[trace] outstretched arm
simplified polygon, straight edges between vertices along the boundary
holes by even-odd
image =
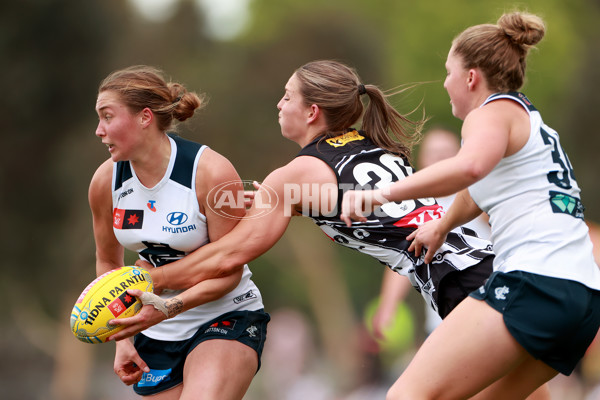
[[[398,182],[392,184],[386,188],[370,191],[348,191],[344,194],[341,219],[350,227],[352,220],[365,221],[362,210],[369,210],[369,204],[379,205],[388,202],[420,198],[445,196],[459,192],[486,176],[500,161],[504,156],[514,151],[509,145],[509,136],[512,120],[506,116],[506,111],[504,106],[495,101],[479,109],[472,111],[465,119],[462,130],[463,144],[459,152],[453,157],[435,163]]]
[[[207,244],[191,253],[182,259],[151,271],[152,276],[155,283],[155,289],[186,289],[201,281],[230,274],[234,271],[242,269],[243,265],[263,254],[279,240],[285,231],[291,217],[291,212],[285,208],[283,187],[285,182],[284,172],[280,169],[273,172],[265,180],[256,194],[254,203],[244,218],[229,232],[216,241]]]
[[[182,259],[164,266],[151,272],[157,288],[183,289],[203,280],[227,275],[266,252],[283,236],[292,216],[296,214],[296,209],[301,209],[302,196],[301,191],[302,185],[336,184],[335,174],[324,162],[313,157],[298,157],[285,166],[274,171],[267,176],[256,193],[254,201],[244,218],[229,232],[216,241],[203,246]],[[327,205],[335,204],[336,198],[330,198]]]
[[[127,326],[122,330],[109,339],[116,340],[130,336],[146,328],[202,302],[211,297],[211,293],[219,291],[218,287],[213,286],[221,279],[211,279],[220,274],[227,276],[241,271],[242,265],[256,258],[268,250],[281,238],[291,218],[302,205],[301,188],[303,184],[331,184],[337,182],[333,171],[321,161],[312,157],[298,157],[287,165],[271,173],[265,180],[255,196],[253,204],[247,215],[229,232],[216,241],[201,247],[182,259],[158,268],[151,269],[156,291],[164,288],[177,289],[190,288],[166,301],[155,296],[143,296],[142,301],[152,305],[145,306],[136,316],[113,322]],[[320,192],[319,200],[313,206],[326,206],[328,210],[337,200],[337,191],[333,191],[331,195],[324,195]],[[140,296],[140,292],[129,291],[132,295]]]

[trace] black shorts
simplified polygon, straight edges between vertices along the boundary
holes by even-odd
[[[220,339],[235,340],[252,348],[258,353],[258,368],[260,368],[260,361],[266,337],[267,324],[271,317],[261,309],[257,311],[234,311],[226,313],[202,325],[190,339],[179,341],[164,341],[152,339],[142,334],[135,335],[134,345],[140,356],[149,366],[150,372],[144,373],[140,381],[134,385],[134,391],[138,394],[144,396],[156,394],[176,386],[183,382],[183,369],[187,356],[198,344],[211,339]]]
[[[475,299],[484,300],[493,308],[503,314],[505,324],[511,334],[533,357],[542,361],[562,374],[570,375],[595,337],[600,325],[600,292],[589,288],[578,282],[519,271],[513,271],[506,273],[494,272],[484,286],[469,295]]]
[[[459,270],[446,274],[439,283],[437,303],[438,307],[438,313],[441,318],[445,318],[456,306],[472,292],[482,286],[492,273],[494,256],[488,256],[475,265],[464,270]]]

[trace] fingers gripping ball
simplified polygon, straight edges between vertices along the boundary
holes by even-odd
[[[108,337],[121,330],[123,326],[111,325],[107,322],[113,319],[130,317],[138,313],[142,307],[141,301],[135,297],[127,293],[127,289],[137,289],[147,292],[153,292],[153,285],[151,276],[145,269],[133,266],[126,266],[117,268],[99,276],[86,287],[77,300],[73,308],[70,319],[71,330],[79,340],[89,343],[104,343]]]

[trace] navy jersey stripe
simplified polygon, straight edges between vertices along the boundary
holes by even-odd
[[[115,186],[113,189],[113,191],[120,189],[122,187],[123,183],[132,177],[132,173],[131,168],[129,161],[118,161],[116,167],[116,173]]]
[[[192,189],[192,180],[194,173],[193,167],[196,156],[202,145],[182,138],[174,134],[168,134],[177,144],[177,153],[176,158],[170,179],[188,188]]]

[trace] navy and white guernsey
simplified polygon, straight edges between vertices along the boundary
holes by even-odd
[[[580,199],[580,190],[574,176],[570,162],[560,144],[558,133],[544,123],[539,112],[521,92],[491,95],[482,106],[498,99],[507,99],[519,103],[529,115],[531,125],[528,142],[512,156],[504,157],[486,177],[468,188],[471,196],[481,209],[489,214],[495,253],[494,270],[506,272],[516,270],[577,281],[593,289],[600,290],[600,272],[593,258],[592,244],[583,217],[583,206]]]
[[[113,172],[113,227],[117,240],[126,248],[139,254],[140,258],[158,267],[179,259],[203,245],[209,242],[205,215],[200,212],[196,190],[196,173],[199,159],[207,147],[175,136],[170,136],[171,154],[167,170],[160,182],[150,189],[142,185],[128,161],[114,163]],[[251,272],[246,264],[241,281],[235,289],[221,298],[189,310],[149,328],[142,333],[153,339],[173,341],[189,339],[196,332],[199,326],[224,313],[235,310],[257,310],[263,308],[261,294],[251,279]],[[181,291],[165,290],[160,296],[166,299],[177,295]]]
[[[431,264],[424,264],[423,259],[424,255],[418,258],[407,250],[410,244],[405,238],[420,225],[430,220],[440,218],[444,212],[443,208],[432,198],[387,203],[373,213],[367,216],[367,222],[354,222],[349,228],[340,219],[340,214],[343,192],[349,189],[372,189],[383,188],[412,174],[413,170],[408,161],[400,156],[391,154],[373,143],[359,131],[350,131],[335,138],[317,139],[302,149],[297,156],[312,156],[320,159],[330,166],[336,175],[338,183],[338,205],[328,216],[310,212],[308,216],[333,240],[342,245],[372,256],[398,273],[407,276],[415,288],[420,291],[427,302],[437,311],[438,286],[441,280],[446,274],[474,266],[487,257],[494,257],[490,242],[479,237],[475,231],[462,232],[455,230],[449,234],[447,240],[437,252]]]

